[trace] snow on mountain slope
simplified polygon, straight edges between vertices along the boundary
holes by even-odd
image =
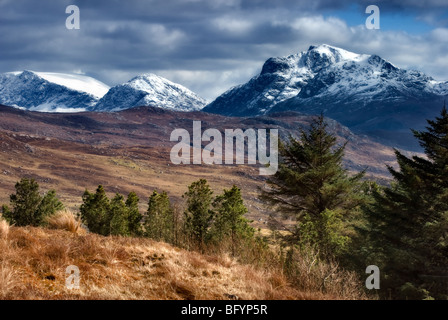
[[[88,93],[95,97],[101,98],[109,91],[110,87],[103,83],[93,78],[86,76],[80,75],[56,73],[40,72],[34,72],[44,79],[50,82],[61,85],[74,90]]]
[[[193,111],[202,109],[205,105],[205,101],[190,90],[180,85],[158,76],[154,74],[143,74],[132,79],[128,82],[112,87],[109,91],[98,103],[95,107],[93,111],[115,111],[127,109],[139,106],[155,106],[167,109],[171,109],[179,111]]]
[[[90,110],[107,91],[110,87],[94,79],[86,76],[54,73],[36,72],[26,70],[21,72],[13,72],[0,74],[0,103],[28,110],[46,112],[75,112]]]
[[[358,54],[327,45],[312,46],[306,51],[286,57],[271,58],[266,61],[260,74],[252,78],[249,82],[231,89],[223,94],[203,109],[203,111],[230,116],[253,116],[285,111],[296,111],[308,114],[318,114],[322,112],[327,116],[338,121],[356,132],[370,135],[381,141],[408,148],[419,149],[411,133],[410,128],[421,130],[426,124],[425,119],[431,119],[438,114],[448,94],[448,82],[437,81],[419,71],[401,69],[376,55]]]
[[[426,98],[430,96],[444,95],[448,94],[448,83],[436,81],[420,72],[400,69],[389,62],[375,55],[358,54],[324,44],[319,46],[312,46],[306,51],[286,57],[271,58],[266,61],[260,74],[251,79],[248,83],[236,87],[229,90],[205,107],[203,111],[236,116],[249,116],[265,114],[273,110],[285,110],[285,104],[282,108],[274,106],[292,98],[298,107],[293,109],[299,111],[304,111],[302,105],[307,104],[308,108],[316,107],[321,110],[324,103],[332,102],[332,104],[345,103],[356,104],[356,109],[374,101],[380,102],[386,100],[405,100],[411,98]],[[293,102],[287,104],[290,109]]]

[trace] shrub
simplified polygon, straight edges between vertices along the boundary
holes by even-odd
[[[318,251],[312,247],[303,248],[290,248],[287,252],[283,263],[285,272],[290,280],[299,290],[307,292],[320,292],[331,295],[335,297],[344,297],[344,299],[366,299],[367,297],[363,290],[363,284],[361,280],[355,272],[346,271],[339,266],[335,259],[331,259],[327,256],[324,261]]]

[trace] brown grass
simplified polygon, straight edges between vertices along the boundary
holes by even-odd
[[[9,228],[10,228],[9,224],[5,219],[4,221],[0,215],[0,239],[6,239],[8,236],[9,232]]]
[[[339,299],[356,300],[368,298],[362,288],[363,284],[356,273],[344,270],[334,261],[322,261],[319,257],[318,252],[309,248],[306,250],[298,251],[294,251],[290,261],[292,262],[287,271],[291,280],[297,288],[306,292],[320,292],[327,296],[331,296],[335,299]]]
[[[10,266],[3,263],[0,266],[0,297],[7,297],[11,292],[14,287],[14,271]]]
[[[78,217],[71,211],[66,209],[56,213],[56,214],[49,216],[46,220],[49,228],[54,229],[65,230],[73,233],[80,234],[85,233],[85,230],[81,228],[81,221],[79,217]]]
[[[305,290],[300,291],[292,286],[280,270],[265,270],[249,265],[240,264],[233,258],[225,254],[215,254],[203,255],[147,239],[116,237],[105,237],[93,234],[81,235],[63,230],[12,226],[7,239],[0,239],[0,299],[170,299],[214,299],[218,300],[233,299],[325,299],[344,298]],[[80,289],[65,288],[66,268],[71,265],[77,266],[80,271]]]

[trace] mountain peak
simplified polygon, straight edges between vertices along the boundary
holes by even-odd
[[[130,81],[134,80],[135,79],[163,79],[168,81],[170,81],[166,79],[153,73],[144,73],[139,75],[138,75],[131,79]]]
[[[123,84],[118,85],[110,89],[108,93],[98,102],[94,109],[96,111],[115,111],[127,109],[139,106],[155,106],[167,109],[172,109],[180,111],[194,111],[202,109],[205,105],[205,100],[201,98],[185,87],[170,81],[153,73],[144,73],[133,78],[129,81]]]
[[[107,91],[109,87],[103,83],[90,77],[81,75],[44,72],[39,72],[28,70],[0,74],[0,104],[8,105],[36,111],[49,112],[68,112],[85,111],[92,107]]]
[[[103,83],[95,79],[88,76],[76,74],[59,73],[49,72],[38,72],[30,70],[25,70],[23,71],[18,71],[5,73],[5,75],[16,76],[24,80],[36,79],[40,79],[57,85],[63,86],[69,89],[82,92],[89,94],[98,99],[105,95],[110,88],[110,87]]]
[[[341,48],[336,47],[325,44],[323,44],[316,46],[310,46],[308,51],[300,53],[301,59],[301,63],[305,66],[310,68],[314,71],[317,71],[321,69],[337,63],[356,62],[360,62],[369,58],[371,56],[360,54],[354,53]]]
[[[284,72],[288,73],[294,69],[305,68],[312,72],[317,72],[323,68],[339,63],[357,63],[368,60],[371,56],[369,55],[353,53],[344,49],[324,44],[319,45],[311,45],[308,50],[285,57],[268,58],[263,67],[261,74]]]
[[[232,88],[205,107],[203,111],[230,116],[252,116],[263,115],[271,112],[290,111],[290,110],[313,114],[317,114],[324,111],[326,116],[332,117],[349,127],[382,134],[391,128],[405,131],[412,127],[416,128],[415,122],[424,114],[431,118],[433,108],[425,107],[434,104],[439,109],[437,102],[448,93],[448,82],[436,81],[423,73],[401,69],[377,55],[359,54],[325,44],[311,46],[305,51],[284,57],[270,58],[264,63],[261,73],[242,85]],[[404,112],[415,113],[415,118],[411,115],[404,120]]]
[[[139,106],[154,106],[181,111],[194,111],[202,109],[205,105],[205,101],[187,88],[152,73],[147,73],[136,76],[127,82],[111,88],[99,81],[85,75],[44,72],[38,72],[30,70],[24,70],[0,74],[0,104],[18,107],[35,111],[50,112],[76,112],[92,110],[97,111],[116,111]]]
[[[190,90],[179,84],[172,82],[167,79],[152,73],[146,73],[137,76],[133,78],[125,84],[129,85],[138,90],[144,91],[149,93],[153,93],[157,91],[161,91],[168,88],[175,88],[177,91],[193,93]]]

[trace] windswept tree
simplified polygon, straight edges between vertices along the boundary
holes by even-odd
[[[63,205],[58,199],[54,190],[50,190],[44,196],[40,196],[38,183],[33,179],[22,178],[15,186],[16,193],[10,195],[10,202],[12,209],[5,205],[2,207],[3,217],[12,223],[18,226],[24,226],[29,225],[34,226],[38,226],[44,223],[46,217],[55,213],[58,211],[63,209]]]
[[[187,235],[199,246],[203,246],[211,224],[213,216],[213,212],[210,208],[213,200],[213,192],[205,179],[200,179],[189,186],[187,192],[182,196],[186,199],[185,224],[185,230]]]
[[[381,286],[385,297],[389,295],[388,289],[392,291],[392,295],[397,298],[424,298],[432,295],[436,298],[448,299],[448,275],[447,269],[448,263],[448,113],[444,105],[439,117],[434,120],[428,120],[428,125],[425,131],[413,131],[427,157],[414,156],[410,158],[395,150],[399,169],[388,168],[394,179],[393,184],[388,188],[373,190],[374,201],[366,210],[369,223],[367,230],[368,239],[370,247],[367,263],[378,265],[382,271],[384,278]]]
[[[148,203],[148,208],[144,223],[146,236],[159,241],[172,242],[174,237],[174,211],[169,198],[166,192],[159,193],[155,190],[150,197]]]
[[[337,138],[327,131],[327,124],[323,115],[314,118],[308,131],[302,130],[299,140],[291,136],[288,144],[280,143],[279,149],[280,159],[279,170],[268,182],[268,186],[262,190],[261,199],[273,206],[284,215],[296,217],[297,226],[293,241],[310,244],[317,247],[323,255],[343,253],[347,245],[349,232],[347,227],[351,219],[358,211],[364,197],[361,191],[363,172],[351,176],[342,164],[346,144],[338,145]]]

